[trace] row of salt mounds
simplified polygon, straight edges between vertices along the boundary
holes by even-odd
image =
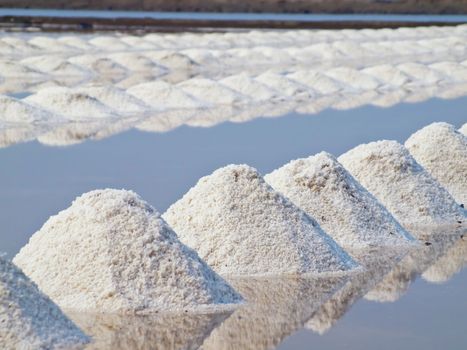
[[[424,168],[418,164],[405,147],[395,141],[384,140],[358,146],[337,158],[345,168],[388,209],[401,224],[408,227],[417,227],[430,225],[453,225],[465,219],[465,212],[436,180],[432,178]]]
[[[143,314],[161,310],[204,309],[241,302],[241,297],[200,259],[196,253],[181,243],[175,234],[154,209],[132,191],[107,189],[89,192],[77,198],[69,208],[50,218],[13,259],[38,286],[62,307],[77,311],[93,310],[107,312]]]
[[[422,165],[439,183],[445,187],[459,204],[467,204],[467,138],[455,129],[452,125],[445,123],[433,123],[416,132],[405,142],[405,146],[418,163]]]
[[[10,262],[0,256],[0,348],[5,349],[77,349],[89,342],[89,338],[66,317],[58,307],[48,297],[41,293],[35,284]]]
[[[178,233],[182,241],[197,251],[204,260],[218,273],[232,275],[261,275],[338,272],[351,270],[357,265],[319,226],[313,219],[268,185],[256,170],[246,165],[228,165],[203,178],[178,201],[170,207],[163,216]]]
[[[344,248],[362,248],[388,246],[400,246],[414,241],[414,239],[372,195],[357,182],[331,154],[322,152],[314,156],[304,159],[295,160],[265,176],[265,180],[275,189],[283,194],[308,214],[316,219],[322,228]]]

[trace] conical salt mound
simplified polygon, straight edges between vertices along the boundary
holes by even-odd
[[[402,225],[412,227],[424,227],[434,225],[456,225],[465,219],[465,212],[450,195],[423,167],[418,164],[405,147],[395,141],[384,140],[358,146],[337,158],[345,168],[389,210]]]
[[[386,209],[365,189],[355,180],[333,156],[326,152],[322,152],[314,156],[304,159],[295,160],[265,176],[265,180],[276,190],[288,197],[292,202],[318,221],[321,227],[344,248],[353,248],[375,246],[392,246],[403,245],[414,241],[413,237],[405,231]]]
[[[409,139],[405,142],[405,146],[418,163],[422,165],[441,185],[445,187],[456,201],[460,204],[467,204],[467,138],[455,129],[452,125],[440,122],[431,124],[412,134]]]
[[[459,130],[459,132],[463,134],[465,136],[467,136],[467,123],[465,123]]]
[[[264,275],[306,273],[318,273],[344,271],[354,268],[356,264],[331,238],[324,233],[317,223],[283,196],[270,187],[256,170],[246,165],[230,165],[215,171],[212,175],[201,178],[196,185],[177,202],[170,207],[163,217],[177,230],[182,241],[197,251],[217,273],[231,275]]]
[[[10,262],[0,257],[0,349],[79,349],[89,342],[89,338],[65,316],[59,308],[48,297],[41,293],[35,284]]]
[[[93,311],[142,314],[162,310],[209,308],[239,302],[242,298],[200,259],[196,253],[181,243],[177,236],[154,209],[132,191],[107,189],[88,192],[75,200],[71,207],[50,218],[39,231],[34,234],[27,245],[23,247],[14,260],[37,285],[63,308],[79,311]]]

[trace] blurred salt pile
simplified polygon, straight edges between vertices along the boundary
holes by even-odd
[[[387,246],[402,246],[414,241],[413,237],[403,229],[400,225],[384,207],[346,171],[342,165],[329,153],[322,152],[309,158],[294,160],[265,176],[265,180],[276,190],[282,193],[296,205],[315,218],[323,229],[344,248],[363,248]]]
[[[465,136],[467,136],[467,123],[466,123],[458,130]]]
[[[149,313],[161,310],[203,309],[238,303],[242,299],[227,283],[216,274],[191,250],[179,242],[176,235],[154,209],[132,191],[106,189],[89,192],[77,198],[69,208],[50,218],[39,231],[34,234],[27,245],[13,259],[41,289],[63,308],[79,311],[92,311],[127,313]]]
[[[455,201],[445,189],[418,164],[405,147],[395,141],[380,141],[358,146],[342,155],[338,159],[341,164],[393,214],[396,219],[404,226],[413,228],[427,226],[448,225],[455,225],[465,220],[465,212]]]
[[[323,231],[315,221],[268,185],[256,170],[246,165],[228,165],[203,178],[178,201],[171,206],[163,216],[178,233],[181,240],[196,251],[217,273],[231,275],[270,275],[288,273],[319,273],[347,271],[357,266],[348,255]]]
[[[0,256],[0,348],[8,349],[81,349],[90,339],[65,316],[59,308],[46,296],[39,290],[37,286],[14,265]]]
[[[410,136],[405,143],[405,146],[418,163],[424,167],[441,185],[445,187],[456,201],[460,204],[467,204],[467,138],[455,129],[452,125],[445,123],[433,123],[419,130]]]

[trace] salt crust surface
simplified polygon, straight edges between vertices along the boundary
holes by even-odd
[[[262,275],[335,272],[352,270],[357,265],[319,226],[317,222],[268,185],[256,170],[246,165],[230,165],[219,169],[210,175],[203,178],[178,201],[170,207],[163,216],[178,233],[181,240],[196,251],[217,273],[231,275]]]
[[[465,220],[465,212],[442,186],[421,166],[415,160],[404,146],[395,141],[384,140],[360,145],[342,155],[338,159],[341,164],[368,190],[385,206],[402,225],[409,227],[415,226],[452,225],[457,225],[459,221]]]
[[[63,314],[59,307],[40,291],[36,285],[19,269],[10,262],[0,256],[0,348],[5,349],[78,349],[89,342],[89,338]]]
[[[316,155],[303,159],[294,160],[265,176],[265,180],[275,189],[283,194],[308,214],[317,220],[321,227],[344,248],[353,247],[363,247],[405,245],[414,241],[413,237],[407,232],[399,224],[380,202],[356,181],[332,155],[322,151]]]
[[[107,189],[88,192],[77,198],[69,208],[51,217],[20,251],[14,260],[37,285],[63,308],[79,311],[130,313],[144,314],[162,310],[204,310],[241,302],[241,297],[202,261],[195,252],[181,243],[174,232],[154,209],[132,191]]]
[[[405,143],[405,146],[418,163],[422,165],[441,185],[445,187],[456,201],[460,204],[467,204],[467,138],[455,129],[452,125],[441,122],[430,124],[411,135]]]

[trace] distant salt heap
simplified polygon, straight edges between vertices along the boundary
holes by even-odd
[[[182,241],[197,251],[217,273],[232,275],[263,275],[307,273],[320,273],[346,271],[356,266],[349,256],[328,236],[324,233],[316,222],[280,194],[273,190],[256,170],[246,165],[230,165],[215,171],[212,175],[201,178],[193,188],[167,210],[164,217],[170,225],[176,229]]]
[[[48,297],[41,293],[35,284],[10,262],[0,256],[0,348],[5,349],[77,349],[89,342],[89,338],[66,317],[62,312]]]
[[[380,141],[358,146],[337,158],[345,168],[387,208],[402,225],[411,227],[415,226],[438,225],[450,225],[465,220],[465,214],[463,210],[440,184],[427,173],[425,169],[418,164],[405,147],[395,141]]]
[[[54,121],[54,115],[40,108],[31,105],[15,98],[3,95],[0,95],[0,121],[6,122],[17,123],[26,123],[49,122]]]
[[[418,163],[422,165],[441,185],[445,187],[459,204],[467,204],[467,138],[455,129],[452,125],[445,123],[433,123],[412,134],[409,139],[405,142],[405,146]]]
[[[227,283],[210,269],[194,252],[179,242],[176,235],[153,208],[132,191],[107,189],[89,192],[77,198],[69,208],[50,218],[39,231],[34,234],[27,245],[23,247],[14,260],[38,286],[63,308],[79,311],[92,311],[145,314],[160,310],[205,309],[239,302],[241,298]]]
[[[53,87],[43,89],[36,93],[25,98],[24,101],[46,109],[63,116],[68,119],[75,120],[115,117],[119,115],[110,107],[105,105],[95,98],[87,94],[81,92],[77,92],[72,89],[60,87]]]
[[[414,241],[410,234],[406,232],[385,208],[345,170],[331,154],[322,152],[314,156],[304,159],[295,160],[265,176],[265,180],[299,207],[319,222],[320,226],[344,248],[360,248],[372,246],[400,246]]]

